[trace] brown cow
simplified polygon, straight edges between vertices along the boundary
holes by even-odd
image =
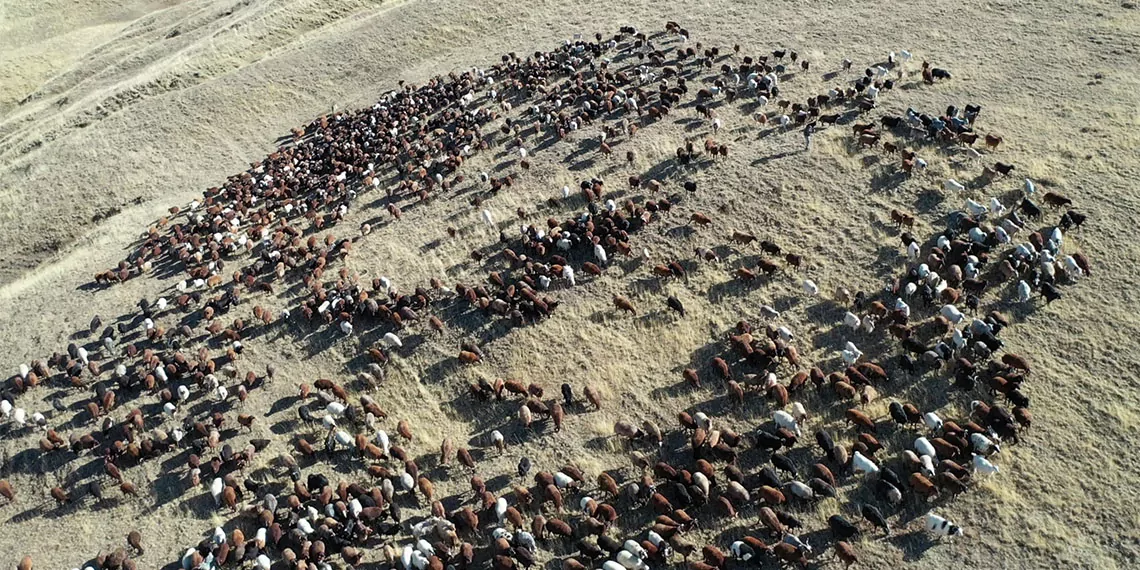
[[[747,245],[757,240],[756,236],[752,234],[744,232],[734,230],[730,238],[735,243],[743,245]]]
[[[919,473],[912,473],[909,478],[908,482],[917,494],[928,499],[938,495],[938,488],[926,477]]]
[[[1030,372],[1030,366],[1028,360],[1019,355],[1011,353],[1005,353],[1001,359],[1002,363],[1014,369],[1025,371],[1026,373]]]
[[[699,376],[696,370],[691,368],[687,368],[683,370],[682,376],[684,380],[690,384],[694,388],[700,388],[701,384]]]
[[[873,147],[878,144],[880,137],[878,134],[868,133],[864,133],[859,135],[858,144],[863,147]]]
[[[599,394],[595,388],[591,386],[587,386],[584,390],[584,394],[587,400],[594,406],[595,410],[601,410],[601,399]]]
[[[761,486],[758,491],[758,495],[765,505],[776,505],[783,504],[786,500],[786,499],[783,493],[777,489],[769,486]]]
[[[846,419],[858,427],[866,429],[872,432],[876,432],[876,427],[874,421],[862,411],[852,408],[845,412]]]
[[[694,222],[701,226],[706,226],[712,223],[712,219],[703,214],[698,212],[694,212],[690,217],[690,224]]]
[[[912,227],[915,219],[912,215],[908,214],[897,209],[892,209],[890,213],[891,219],[896,225],[897,229],[905,226],[909,228]]]
[[[772,547],[773,554],[782,561],[792,564],[796,564],[803,568],[807,567],[807,561],[806,557],[802,551],[796,547],[786,542],[779,542]]]
[[[858,563],[858,558],[852,546],[848,543],[844,541],[838,541],[835,548],[837,557],[845,564],[845,568],[849,568],[853,564]]]
[[[615,294],[613,297],[613,303],[617,309],[629,312],[632,314],[636,315],[637,313],[636,309],[632,303],[626,298]]]
[[[761,523],[767,528],[777,534],[782,535],[785,531],[785,526],[780,522],[778,517],[770,507],[765,506],[760,509],[758,516]]]

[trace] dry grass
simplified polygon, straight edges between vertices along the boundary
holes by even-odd
[[[272,150],[275,138],[328,109],[368,105],[396,82],[495,61],[501,52],[546,49],[575,32],[608,31],[627,22],[656,30],[665,19],[682,20],[699,41],[755,51],[794,45],[816,65],[786,86],[796,99],[829,85],[818,77],[847,56],[864,66],[904,47],[955,72],[953,82],[887,94],[884,107],[935,110],[969,101],[984,105],[980,128],[1006,136],[995,158],[1017,165],[1016,175],[973,196],[1013,195],[1023,174],[1073,198],[1092,220],[1082,232],[1067,236],[1066,249],[1085,251],[1093,261],[1095,277],[1064,289],[1064,301],[1023,313],[1004,337],[1011,351],[1027,355],[1036,367],[1029,385],[1036,422],[1025,442],[1002,453],[1000,474],[936,508],[968,529],[963,540],[933,543],[914,533],[927,506],[910,504],[896,516],[896,538],[866,537],[856,545],[869,567],[1128,568],[1140,557],[1139,477],[1130,462],[1138,429],[1134,372],[1140,368],[1135,270],[1137,213],[1139,68],[1135,55],[1140,11],[1092,2],[1040,5],[933,2],[917,16],[890,3],[768,3],[760,7],[709,2],[672,6],[635,2],[592,6],[534,0],[525,7],[493,2],[278,2],[92,3],[16,1],[0,28],[0,75],[17,78],[0,88],[0,291],[0,370],[58,351],[95,315],[120,315],[139,298],[169,294],[174,280],[143,278],[102,291],[83,288],[91,274],[120,260],[129,244],[171,204],[182,203]],[[632,448],[611,435],[614,420],[649,420],[673,431],[677,410],[703,410],[742,434],[767,421],[770,411],[762,400],[734,410],[707,366],[710,357],[728,352],[723,334],[742,318],[757,322],[760,304],[777,306],[807,362],[828,361],[849,337],[866,349],[872,340],[835,332],[843,313],[827,300],[803,299],[798,281],[811,277],[828,297],[837,285],[873,291],[904,266],[887,212],[896,207],[918,212],[917,235],[938,231],[961,197],[939,198],[943,177],[973,178],[983,163],[930,151],[931,171],[888,189],[872,189],[891,169],[862,162],[869,152],[852,152],[844,128],[821,132],[808,156],[797,133],[760,138],[753,119],[726,105],[721,112],[733,156],[707,169],[683,171],[669,180],[670,194],[691,178],[702,190],[634,237],[634,250],[648,249],[653,261],[616,260],[603,276],[551,294],[563,303],[548,322],[518,330],[480,322],[435,336],[422,326],[423,344],[391,362],[388,380],[374,395],[391,415],[381,426],[394,436],[396,421],[408,418],[417,435],[408,448],[431,470],[444,437],[474,451],[485,480],[506,473],[513,484],[519,456],[530,456],[539,470],[573,463],[594,476],[603,469],[633,479]],[[40,437],[31,433],[0,439],[0,474],[18,487],[16,503],[0,506],[0,566],[10,566],[29,550],[40,567],[76,567],[100,550],[120,545],[130,528],[139,528],[150,546],[140,565],[158,569],[227,517],[216,514],[204,489],[185,489],[185,467],[160,459],[126,471],[145,496],[128,500],[109,490],[106,503],[56,508],[46,489],[87,479],[86,462],[17,455]],[[469,252],[498,241],[464,197],[443,197],[362,238],[345,265],[368,278],[387,274],[405,291],[437,275],[449,283],[480,281],[497,265],[470,262]],[[280,376],[244,405],[259,417],[252,436],[274,439],[251,473],[259,473],[292,448],[292,432],[317,435],[294,421],[295,409],[269,410],[300,383],[327,376],[349,383],[364,341],[305,326],[281,325],[250,342],[239,366],[243,373],[275,362]],[[538,152],[518,185],[486,203],[508,234],[520,223],[513,211],[522,206],[532,224],[569,216],[581,203],[550,209],[544,202],[583,177],[603,175],[613,190],[672,156],[677,145],[709,136],[706,124],[690,131],[674,120],[693,116],[683,110],[616,147],[613,159],[593,157],[572,173],[564,161],[583,137]],[[554,398],[562,382],[598,388],[606,403],[600,412],[571,411],[562,433],[517,428],[517,401],[475,405],[465,393],[469,382],[502,377],[538,383]],[[663,282],[650,276],[651,265],[669,259],[692,259],[693,248],[724,245],[732,229],[747,230],[806,256],[805,269],[752,286],[739,286],[729,274],[757,250],[742,247],[719,265],[692,263],[687,279]],[[971,397],[946,391],[944,378],[931,376],[880,392],[938,407],[945,417],[960,417]],[[794,510],[808,525],[808,540],[826,543],[825,518],[866,497],[858,482],[846,482],[839,500]],[[811,395],[812,429],[826,427],[848,444],[855,436],[839,419],[844,406]],[[747,509],[736,522],[708,524],[694,540],[724,542],[755,523]],[[487,363],[461,368],[450,364],[465,338],[487,339]],[[465,473],[432,471],[439,493],[466,491]],[[360,206],[335,233],[355,236],[358,223],[387,213]],[[677,230],[694,210],[711,215],[714,225],[687,235]],[[333,479],[362,476],[358,466],[346,461],[322,469]],[[700,368],[707,387],[695,391],[681,384],[682,368]],[[501,162],[488,152],[465,166],[469,179]],[[616,313],[610,300],[616,292],[636,303],[637,317]],[[53,388],[20,399],[31,410],[46,409]],[[664,308],[666,295],[680,297],[690,314],[682,320]],[[509,448],[501,456],[487,445],[494,428],[507,434]],[[909,434],[884,434],[891,451],[906,444]],[[21,537],[33,536],[46,545],[66,540],[68,548],[31,547]],[[685,438],[671,433],[664,452],[676,453]],[[90,219],[113,205],[123,212],[96,223]],[[627,145],[638,153],[633,167],[623,165]],[[938,23],[963,18],[963,34]],[[252,302],[282,308],[287,300],[259,298]],[[866,408],[875,417],[887,413],[881,400]],[[458,227],[461,239],[446,239],[447,225]],[[1008,310],[992,292],[986,301]]]

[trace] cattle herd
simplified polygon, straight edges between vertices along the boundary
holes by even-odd
[[[0,477],[0,513],[20,502],[86,508],[115,493],[147,502],[153,482],[141,479],[141,463],[171,465],[184,494],[208,493],[219,514],[232,517],[229,531],[204,529],[203,541],[179,546],[181,569],[391,567],[412,570],[559,565],[564,569],[636,570],[681,564],[700,570],[732,566],[857,564],[863,537],[905,532],[968,537],[947,500],[998,473],[1007,453],[1030,429],[1030,359],[1005,350],[1001,332],[1034,306],[1062,299],[1062,289],[1091,274],[1089,260],[1064,241],[1087,220],[1066,197],[1025,178],[1016,197],[978,198],[992,183],[1011,179],[1015,166],[990,160],[1004,140],[979,128],[980,105],[881,113],[885,99],[953,78],[950,73],[899,51],[861,71],[849,59],[832,65],[835,87],[792,101],[796,77],[829,66],[785,48],[753,55],[740,46],[703,45],[673,21],[651,35],[626,26],[613,35],[573,39],[551,51],[503,55],[501,62],[394,89],[369,108],[326,115],[294,131],[275,152],[152,225],[120,264],[93,277],[100,288],[161,274],[178,285],[107,323],[98,317],[65,349],[29,362],[2,385],[0,438],[39,437],[39,447],[5,461],[0,474],[34,470],[43,461],[96,464],[86,477],[30,489]],[[695,390],[712,390],[768,419],[740,434],[701,409],[677,411],[678,424],[661,426],[630,409],[613,425],[613,443],[633,460],[598,472],[519,457],[516,473],[487,472],[484,458],[511,453],[512,440],[497,430],[475,444],[444,439],[438,451],[423,449],[415,422],[384,406],[390,362],[415,350],[408,335],[445,335],[458,318],[540,327],[562,304],[583,303],[572,290],[644,255],[638,232],[669,219],[719,233],[729,248],[695,250],[699,269],[714,267],[745,290],[798,271],[805,257],[686,206],[686,198],[706,190],[686,176],[694,166],[713,168],[734,150],[718,139],[731,106],[746,106],[754,127],[776,136],[803,129],[808,142],[837,128],[850,153],[872,153],[901,176],[930,179],[929,163],[953,150],[981,167],[977,181],[931,183],[962,209],[936,221],[894,208],[888,225],[899,234],[901,270],[887,287],[852,288],[795,277],[803,296],[834,307],[843,320],[827,324],[849,339],[834,353],[808,363],[777,309],[766,305],[725,333],[710,361],[683,369],[679,381]],[[470,261],[487,276],[476,282],[400,284],[397,276],[366,279],[343,263],[361,241],[426,203],[461,195],[494,238],[470,250]],[[711,138],[678,144],[667,175],[638,174],[616,184],[595,176],[557,190],[534,209],[552,212],[545,222],[520,207],[516,220],[498,220],[490,204],[524,178],[541,151],[561,142],[599,160],[635,162],[637,133],[678,115],[701,122]],[[358,365],[341,379],[315,378],[288,389],[273,366],[252,371],[241,353],[275,327],[375,337]],[[539,435],[562,429],[570,416],[617,409],[600,388],[569,378],[552,385],[513,379],[474,382],[464,396]],[[245,437],[264,416],[244,405],[251,392],[275,390],[296,410],[295,431],[288,443]],[[127,570],[156,537],[132,533],[76,567]],[[905,391],[922,382],[959,393],[970,409],[958,417],[906,402]],[[491,366],[478,340],[460,339],[451,368]],[[671,260],[644,265],[655,279],[683,278],[693,265]],[[643,312],[644,299],[613,292],[613,320]],[[822,529],[806,529],[802,517],[825,502],[842,505]],[[747,523],[734,535],[700,544],[694,537],[734,518]],[[469,482],[469,489],[446,496],[435,487],[442,476]],[[728,269],[723,251],[751,251],[754,261]],[[449,226],[439,239],[462,241],[480,233]],[[506,167],[477,173],[469,166],[496,155]],[[662,299],[683,326],[688,316],[680,298]],[[856,344],[887,345],[870,359]],[[816,421],[828,409],[848,423]],[[912,233],[935,223],[943,229],[927,237]],[[386,212],[361,223],[356,211]],[[876,401],[886,405],[883,418],[868,410]],[[492,488],[487,482],[504,475],[512,482]],[[16,566],[32,569],[31,555]]]

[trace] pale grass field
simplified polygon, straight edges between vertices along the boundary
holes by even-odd
[[[0,368],[7,377],[20,364],[61,350],[97,313],[107,321],[132,309],[139,298],[170,294],[175,282],[146,276],[108,289],[84,289],[93,273],[116,264],[131,243],[171,205],[183,204],[273,150],[277,137],[321,114],[370,104],[399,80],[420,81],[438,73],[494,63],[503,52],[548,49],[575,33],[611,33],[626,23],[654,31],[673,18],[708,45],[742,44],[748,54],[793,46],[814,64],[786,86],[794,100],[827,88],[820,76],[849,56],[858,70],[904,48],[955,73],[952,81],[884,94],[883,108],[940,111],[948,104],[981,103],[980,131],[1004,134],[1006,144],[977,162],[930,149],[930,170],[891,189],[871,189],[886,164],[866,166],[842,126],[819,134],[809,155],[797,131],[760,138],[761,127],[730,104],[721,108],[732,156],[710,167],[676,171],[666,191],[684,194],[679,182],[695,179],[701,190],[633,237],[634,251],[648,250],[651,260],[615,260],[602,276],[550,294],[562,303],[547,322],[519,329],[470,318],[439,336],[420,324],[409,328],[416,345],[389,364],[387,382],[373,395],[392,416],[382,424],[392,434],[400,418],[415,426],[414,456],[433,457],[446,437],[474,450],[484,480],[501,475],[509,491],[520,455],[551,471],[570,461],[593,476],[604,469],[635,480],[632,454],[653,452],[612,438],[614,420],[653,421],[669,431],[668,448],[686,445],[674,418],[678,410],[703,410],[742,434],[766,422],[771,410],[759,397],[737,411],[707,365],[729,350],[723,335],[742,318],[758,323],[761,303],[778,307],[806,362],[833,362],[848,338],[864,347],[884,344],[840,329],[843,310],[828,300],[836,286],[876,291],[905,265],[887,212],[896,207],[919,213],[915,235],[931,236],[965,197],[941,195],[944,177],[970,180],[995,159],[1017,165],[1016,174],[970,196],[1013,196],[1025,175],[1070,197],[1091,219],[1082,232],[1066,235],[1066,251],[1085,251],[1095,276],[1064,288],[1064,300],[1029,310],[1009,307],[1007,286],[987,294],[986,303],[1015,315],[1018,323],[1002,334],[1009,350],[1028,356],[1035,369],[1025,390],[1033,400],[1034,428],[998,459],[1003,473],[936,507],[968,530],[957,541],[935,543],[920,535],[922,505],[907,504],[890,539],[870,533],[855,543],[865,566],[876,568],[1132,568],[1140,564],[1140,478],[1134,466],[1140,429],[1138,252],[1140,149],[1140,12],[1114,3],[931,2],[920,6],[888,2],[608,3],[405,1],[86,2],[10,0],[0,6]],[[12,470],[8,461],[41,437],[0,438],[0,475],[17,487],[16,503],[0,506],[0,569],[31,553],[38,568],[77,568],[100,551],[119,546],[130,529],[140,529],[149,548],[139,567],[163,568],[231,515],[215,512],[206,488],[187,489],[185,467],[160,458],[125,471],[144,496],[129,500],[110,489],[106,503],[56,508],[47,491],[90,460],[33,459],[42,475]],[[463,194],[409,209],[396,224],[367,197],[334,232],[343,237],[369,219],[377,229],[357,242],[345,265],[366,280],[386,274],[404,291],[440,276],[446,283],[481,282],[503,262],[473,263],[468,254],[498,241]],[[617,147],[611,159],[587,153],[582,171],[566,169],[585,133],[537,153],[518,184],[485,203],[504,230],[574,215],[582,201],[551,209],[545,201],[585,177],[603,175],[610,189],[625,191],[624,179],[668,161],[677,145],[711,136],[707,123],[690,130],[675,120],[696,116],[682,109]],[[300,383],[324,377],[349,384],[375,335],[344,336],[302,324],[281,324],[250,340],[238,368],[259,371],[272,362],[280,373],[267,390],[253,391],[244,409],[258,416],[252,436],[275,440],[251,472],[276,470],[274,456],[290,452],[295,405],[268,413]],[[606,402],[600,413],[570,409],[564,431],[527,434],[517,426],[517,402],[473,404],[466,387],[477,379],[516,378],[540,384],[553,399],[561,382],[596,386]],[[804,269],[743,287],[730,272],[760,252],[743,246],[716,265],[693,261],[693,248],[725,246],[732,229],[751,231],[805,257]],[[962,418],[972,397],[945,389],[945,379],[934,375],[882,389],[883,394],[938,408],[943,417]],[[856,521],[850,504],[867,496],[859,481],[847,479],[838,499],[795,510],[810,541],[827,543],[826,517],[840,512]],[[825,426],[847,445],[855,435],[842,421],[842,403],[808,395],[809,432]],[[747,508],[731,523],[712,517],[691,539],[723,546],[757,521]],[[486,338],[487,362],[468,368],[454,364],[459,341]],[[467,491],[466,474],[436,470],[434,457],[425,460],[438,489],[448,495]],[[686,279],[660,281],[649,270],[667,259],[686,259]],[[366,478],[357,461],[315,466],[335,480]],[[465,164],[468,180],[504,161],[496,149]],[[54,387],[20,397],[28,410],[46,410]],[[707,379],[701,391],[682,386],[681,369],[693,366]],[[694,210],[710,215],[713,225],[687,233],[680,229]],[[798,283],[807,276],[820,284],[824,299],[804,299]],[[625,295],[639,308],[636,317],[614,311],[612,295]],[[277,309],[295,305],[294,298],[258,297],[250,302]],[[665,309],[665,296],[678,296],[689,312],[683,320]],[[493,429],[506,433],[509,447],[501,457],[488,443]],[[888,453],[895,455],[909,437],[887,430]],[[886,416],[885,398],[866,408],[872,416]],[[573,552],[555,542],[543,559]],[[812,563],[839,567],[829,550]],[[632,167],[619,158],[629,147],[638,154]],[[756,470],[755,453],[741,467]],[[113,207],[122,212],[93,223]]]

